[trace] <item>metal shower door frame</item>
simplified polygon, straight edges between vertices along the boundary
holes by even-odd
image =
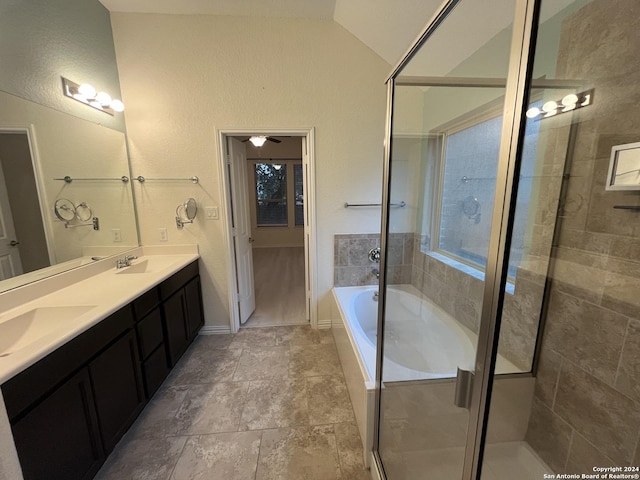
[[[480,479],[498,344],[498,340],[505,287],[507,279],[508,261],[515,210],[526,117],[526,97],[529,90],[541,0],[516,0],[516,4],[505,98],[490,240],[485,277],[483,301],[476,359],[474,386],[471,401],[462,480],[476,480]],[[391,167],[393,104],[396,81],[401,71],[462,0],[446,0],[392,72],[387,80],[387,114],[385,130],[381,235],[381,249],[378,310],[378,339],[376,361],[373,468],[377,469],[378,477],[385,479],[384,469],[378,449],[380,430],[381,395],[387,279],[386,279],[389,226],[389,194],[391,186]]]

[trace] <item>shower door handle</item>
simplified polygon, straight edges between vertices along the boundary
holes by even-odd
[[[467,370],[463,370],[458,367],[457,372],[454,403],[458,407],[469,409],[471,402],[473,388],[474,372]]]

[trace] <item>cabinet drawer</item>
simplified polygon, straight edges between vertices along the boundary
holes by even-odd
[[[140,354],[140,358],[143,360],[161,344],[163,343],[162,317],[160,308],[157,308],[153,311],[137,324],[136,328],[138,336]]]
[[[167,376],[170,370],[167,362],[166,353],[164,345],[162,345],[152,353],[143,364],[143,373],[145,386],[145,390],[147,398],[151,398]]]
[[[190,280],[199,274],[198,261],[196,260],[160,284],[161,297],[163,300],[168,298],[187,283]]]
[[[141,319],[155,308],[159,304],[160,300],[158,288],[155,287],[150,290],[146,292],[139,297],[133,301],[134,312],[137,321]]]

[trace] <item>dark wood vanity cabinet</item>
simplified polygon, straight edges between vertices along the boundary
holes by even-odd
[[[107,454],[111,452],[117,443],[134,421],[146,403],[139,364],[135,333],[133,330],[129,330],[88,365],[89,373],[93,390],[95,405],[104,449]]]
[[[157,286],[48,355],[2,385],[4,399],[25,480],[87,480],[93,478],[109,454],[133,422],[197,334],[203,323],[202,302],[197,262],[193,262]]]
[[[94,405],[88,369],[85,367],[64,382],[24,416],[12,425],[13,435],[25,480],[33,480],[46,479],[50,480],[75,479],[87,480],[93,478],[104,461],[105,457],[100,437],[97,416]]]
[[[197,335],[204,322],[200,282],[197,263],[196,261],[160,285],[167,343],[167,349],[169,365],[173,367],[177,362]]]

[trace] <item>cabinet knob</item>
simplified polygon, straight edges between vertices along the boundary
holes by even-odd
[[[10,241],[9,245],[13,247],[19,245],[20,243],[19,241],[13,240],[11,241]]]

